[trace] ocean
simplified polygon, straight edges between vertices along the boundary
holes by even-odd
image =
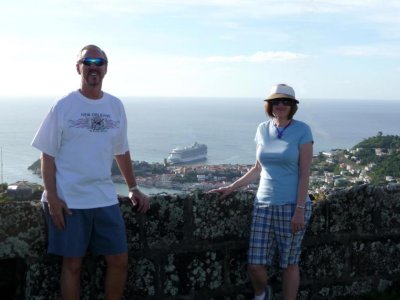
[[[255,151],[254,136],[257,125],[266,120],[263,99],[249,98],[203,98],[189,97],[185,98],[159,97],[120,97],[124,103],[129,122],[128,135],[133,160],[152,162],[163,162],[173,148],[180,146],[187,146],[196,142],[208,144],[208,158],[205,164],[253,164],[255,160]],[[295,119],[302,120],[310,125],[314,136],[314,154],[338,148],[343,149],[350,148],[364,139],[381,132],[385,135],[400,135],[400,101],[388,100],[347,100],[303,99],[300,103]],[[28,98],[16,97],[10,98],[0,97],[0,146],[2,150],[3,163],[0,181],[10,183],[20,180],[25,180],[41,183],[41,179],[26,169],[39,157],[40,153],[30,145],[32,138],[55,98]],[[116,189],[127,189],[121,185]],[[148,189],[150,193],[160,191]]]

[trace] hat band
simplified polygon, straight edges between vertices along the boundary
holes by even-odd
[[[275,99],[285,98],[294,100],[297,104],[298,103],[300,102],[291,95],[278,93],[274,93],[267,97],[264,101],[267,101]]]

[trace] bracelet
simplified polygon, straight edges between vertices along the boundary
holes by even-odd
[[[301,209],[305,209],[305,206],[300,205],[296,205],[297,208]]]
[[[137,185],[134,186],[130,188],[129,187],[129,192],[139,191],[139,189]]]

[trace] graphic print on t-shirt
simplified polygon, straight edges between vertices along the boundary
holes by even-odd
[[[116,121],[112,120],[110,114],[96,113],[82,113],[80,118],[76,120],[68,120],[69,128],[73,127],[74,128],[85,128],[92,132],[106,132],[110,129],[119,128],[120,121]]]

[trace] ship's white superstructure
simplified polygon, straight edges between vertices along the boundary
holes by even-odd
[[[174,164],[179,164],[192,162],[204,160],[207,158],[207,146],[204,144],[199,144],[196,142],[191,146],[174,148],[170,154],[167,159],[168,162]]]

